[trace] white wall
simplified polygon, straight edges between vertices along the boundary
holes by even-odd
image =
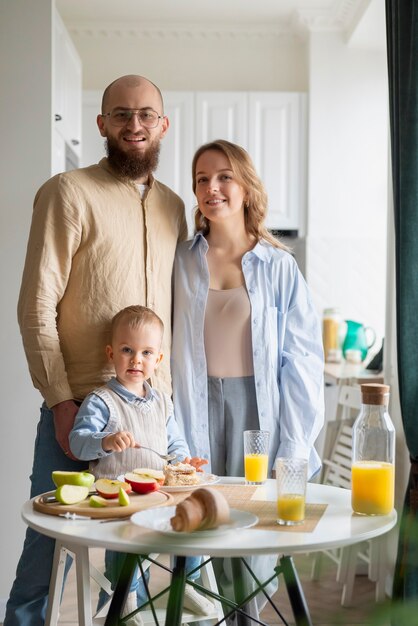
[[[388,104],[386,54],[383,50],[379,52],[352,48],[346,45],[338,34],[311,34],[310,49],[309,119],[308,214],[307,265],[308,280],[319,310],[332,306],[340,307],[343,318],[362,322],[373,327],[380,338],[385,334],[386,241],[387,213]]]
[[[183,34],[171,34],[131,35],[124,33],[119,36],[108,36],[97,34],[88,37],[69,31],[83,61],[83,90],[101,90],[116,77],[131,73],[144,75],[156,83],[164,91],[256,90],[306,91],[308,83],[306,45],[298,37],[267,35],[261,38],[243,34],[234,37],[210,34],[206,37]]]
[[[0,211],[1,217],[0,240],[0,256],[2,305],[0,309],[2,358],[0,364],[1,403],[0,436],[1,445],[0,474],[8,484],[2,504],[2,529],[0,535],[1,566],[0,571],[0,615],[11,586],[23,542],[25,526],[20,519],[20,507],[29,495],[29,477],[31,470],[35,432],[41,398],[32,386],[27,367],[16,319],[16,307],[35,190],[51,173],[51,130],[52,124],[51,79],[52,74],[51,31],[52,0],[37,0],[36,7],[26,0],[0,0],[0,65],[1,97],[0,135],[2,139],[2,153],[0,173]]]

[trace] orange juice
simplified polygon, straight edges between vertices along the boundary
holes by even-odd
[[[248,454],[244,456],[245,476],[245,480],[249,482],[260,483],[264,482],[267,478],[268,468],[268,454]]]
[[[336,350],[339,346],[339,328],[340,324],[338,319],[329,318],[325,318],[323,321],[323,338],[324,352],[325,360],[328,361],[329,355],[330,350]]]
[[[385,462],[369,461],[361,461],[352,465],[352,507],[355,512],[367,515],[385,515],[391,512],[394,506],[394,468],[393,464]]]
[[[277,511],[278,519],[291,522],[300,522],[304,520],[305,514],[305,497],[301,494],[295,494],[287,493],[279,496],[277,500]]]

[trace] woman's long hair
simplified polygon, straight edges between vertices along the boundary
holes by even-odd
[[[267,195],[263,184],[255,169],[254,165],[248,153],[241,147],[228,141],[220,139],[203,145],[197,150],[193,158],[192,168],[193,192],[196,193],[196,165],[199,158],[205,151],[215,150],[224,154],[229,161],[237,182],[243,187],[248,198],[243,206],[246,232],[255,237],[257,241],[263,239],[269,242],[272,246],[285,250],[289,250],[286,246],[276,239],[267,229],[264,224],[267,211]],[[195,213],[195,231],[201,231],[206,235],[210,230],[210,224],[197,206]]]

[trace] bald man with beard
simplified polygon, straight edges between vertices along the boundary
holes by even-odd
[[[162,350],[166,356],[152,384],[159,389],[170,393],[171,297],[171,275],[176,244],[188,236],[183,202],[174,192],[152,177],[158,163],[160,144],[169,127],[169,122],[164,113],[161,91],[143,76],[129,75],[116,79],[104,90],[101,113],[97,117],[99,132],[105,138],[107,154],[98,164],[54,176],[41,187],[36,195],[18,306],[18,318],[32,382],[44,397],[35,445],[30,497],[54,489],[50,474],[54,470],[82,470],[88,466],[71,456],[68,439],[79,405],[87,394],[107,381],[114,374],[102,347],[109,344],[111,319],[120,309],[133,304],[144,305],[156,311],[163,321],[166,330]],[[39,626],[44,623],[55,541],[28,529],[24,547],[6,610],[5,626]]]

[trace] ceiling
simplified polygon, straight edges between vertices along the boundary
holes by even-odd
[[[303,35],[310,31],[341,31],[350,45],[373,48],[381,48],[384,43],[385,32],[384,25],[384,0],[257,0],[167,0],[56,0],[56,6],[70,31],[87,34],[96,31],[102,32],[120,30],[144,28],[156,30],[190,28],[214,30],[253,29],[270,31],[274,29],[278,33]]]

